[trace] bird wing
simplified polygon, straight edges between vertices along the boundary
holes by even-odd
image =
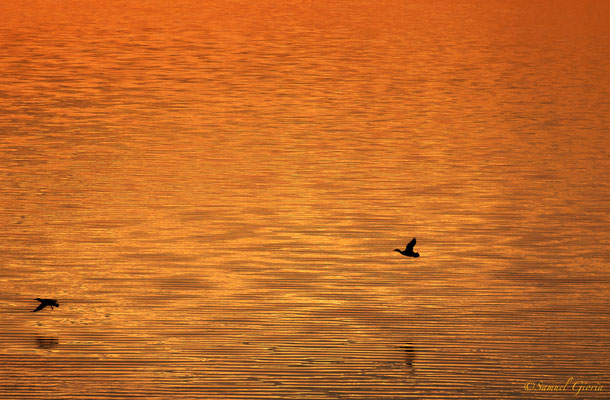
[[[40,304],[39,304],[37,308],[34,310],[32,311],[35,312],[39,311],[46,307],[46,304],[42,303]]]
[[[414,247],[416,243],[416,238],[413,238],[407,245],[405,251],[410,252],[412,252]]]

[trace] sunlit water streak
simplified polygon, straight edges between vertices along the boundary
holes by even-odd
[[[299,399],[568,398],[575,392],[525,390],[527,382],[563,385],[569,378],[604,385],[604,391],[586,391],[586,398],[608,398],[608,208],[608,6],[599,3],[537,2],[382,2],[217,2],[212,6],[186,0],[172,3],[45,1],[7,5],[3,12],[0,89],[1,253],[0,398]],[[394,251],[415,236],[420,259],[406,259]],[[33,313],[36,297],[59,299],[60,308]]]

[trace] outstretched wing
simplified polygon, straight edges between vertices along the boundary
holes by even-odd
[[[407,245],[405,251],[408,252],[412,252],[414,247],[416,243],[416,238],[413,238]]]
[[[42,310],[44,307],[45,309],[46,304],[42,303],[40,304],[39,304],[37,308],[34,310],[32,311],[35,312]]]

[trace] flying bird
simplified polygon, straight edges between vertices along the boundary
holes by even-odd
[[[407,245],[404,251],[397,249],[394,250],[405,256],[412,257],[419,257],[419,253],[414,252],[413,249],[416,243],[416,238],[413,238]]]
[[[51,299],[44,299],[36,298],[35,300],[39,301],[40,303],[36,309],[31,312],[36,312],[41,310],[45,308],[46,306],[50,306],[53,311],[53,307],[59,307],[57,300]]]

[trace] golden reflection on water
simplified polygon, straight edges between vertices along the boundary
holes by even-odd
[[[0,280],[4,298],[0,334],[0,397],[69,399],[118,397],[215,399],[246,398],[565,398],[566,392],[525,391],[527,382],[563,383],[570,377],[593,383],[608,383],[607,169],[608,85],[608,6],[599,2],[419,2],[215,2],[210,6],[186,0],[171,3],[61,1],[8,4],[3,11],[0,104],[1,237]],[[420,259],[407,259],[391,251],[417,236]],[[61,307],[32,314],[36,297],[59,299]],[[608,392],[587,392],[588,398],[604,398]]]

